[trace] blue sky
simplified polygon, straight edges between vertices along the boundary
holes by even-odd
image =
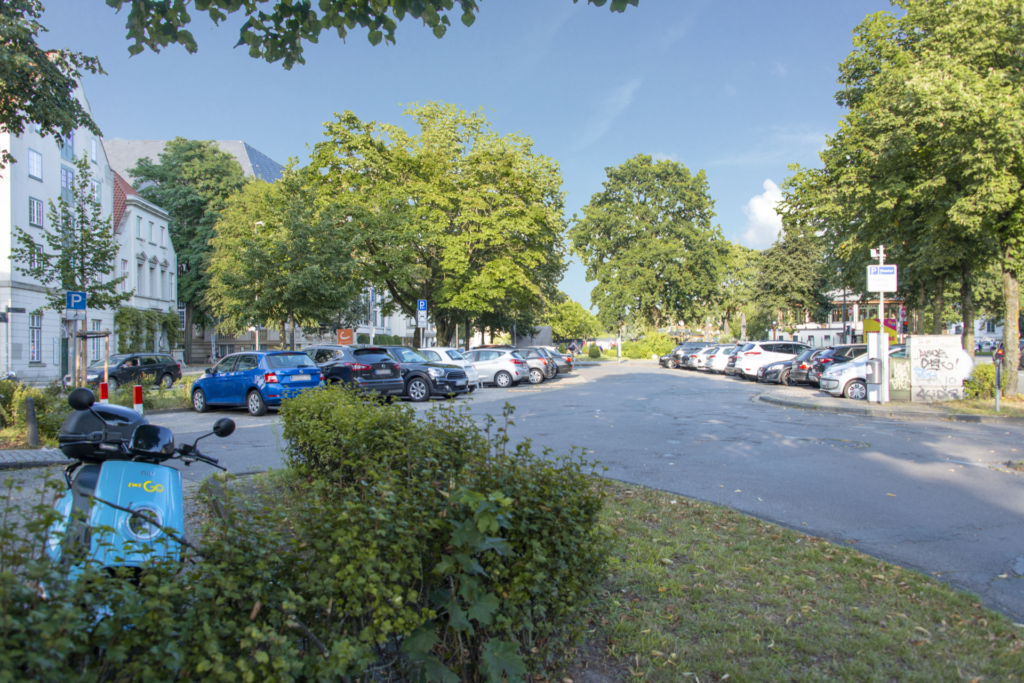
[[[726,237],[760,249],[770,245],[778,226],[772,207],[790,162],[811,166],[842,113],[833,99],[838,64],[852,49],[851,31],[867,14],[890,8],[888,0],[645,0],[621,14],[569,0],[483,0],[475,25],[466,29],[455,14],[450,32],[440,41],[413,19],[398,24],[397,45],[372,47],[358,28],[344,42],[329,34],[306,50],[307,63],[290,70],[250,58],[245,48],[233,49],[242,19],[236,14],[217,27],[195,12],[192,29],[200,51],[191,56],[178,46],[129,58],[124,26],[127,11],[117,14],[101,0],[45,0],[43,48],[64,47],[99,56],[108,76],[87,76],[84,84],[94,115],[106,138],[132,139],[242,139],[281,163],[295,156],[303,163],[334,113],[352,109],[360,118],[409,125],[401,103],[433,100],[451,102],[465,109],[484,108],[496,132],[522,132],[534,138],[535,151],[561,162],[569,219],[601,188],[606,169],[640,152],[680,161],[693,172],[706,169],[719,223]],[[561,289],[587,306],[591,289],[580,265],[571,265]]]

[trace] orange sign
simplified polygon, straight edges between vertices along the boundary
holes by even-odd
[[[337,331],[338,345],[349,345],[353,343],[353,329],[338,329]]]

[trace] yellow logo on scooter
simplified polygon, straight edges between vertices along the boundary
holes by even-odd
[[[151,481],[147,481],[141,484],[137,483],[128,483],[128,488],[143,488],[147,492],[162,492],[164,487],[160,484],[156,484]]]

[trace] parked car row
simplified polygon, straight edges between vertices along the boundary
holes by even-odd
[[[418,350],[403,346],[337,345],[315,345],[299,351],[255,351],[236,353],[225,357],[193,383],[191,390],[192,407],[198,412],[205,412],[212,407],[245,407],[253,415],[264,415],[269,407],[279,406],[282,400],[315,387],[339,383],[349,384],[389,402],[397,398],[407,398],[414,402],[426,401],[435,396],[447,397],[471,392],[486,385],[504,388],[526,381],[536,384],[573,370],[572,357],[551,347],[516,348],[500,346],[479,347],[468,351],[447,347],[431,347]]]

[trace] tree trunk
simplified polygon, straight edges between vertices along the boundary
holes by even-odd
[[[925,308],[927,303],[927,289],[924,283],[920,287],[918,304],[914,314],[914,334],[918,334],[922,332],[923,328],[920,318],[921,314]]]
[[[1019,324],[1015,324],[1019,319],[1019,282],[1016,273],[1004,263],[1003,270],[1003,291],[1005,302],[1003,346],[1004,351],[1002,381],[1002,396],[1007,397],[1015,396],[1017,392],[1019,359],[1019,351],[1018,347],[1020,335]]]
[[[963,321],[962,346],[974,360],[975,353],[974,334],[975,315],[974,311],[972,275],[970,262],[965,258],[961,263],[961,272],[960,301]]]
[[[413,343],[413,347],[417,349],[421,347],[422,328],[418,326],[414,329]]]
[[[290,350],[295,351],[295,333],[294,314],[290,312],[289,315],[289,331],[290,339],[289,346]]]
[[[183,354],[186,365],[193,365],[192,350],[193,315],[194,307],[191,303],[187,303],[185,309],[185,328],[183,331]]]
[[[944,277],[937,278],[937,290],[933,302],[933,310],[932,333],[938,335],[943,333],[944,288]]]

